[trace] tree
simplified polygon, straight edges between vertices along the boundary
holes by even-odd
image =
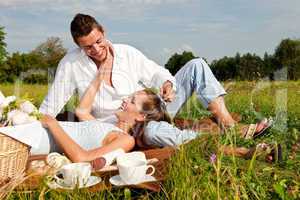
[[[242,80],[256,80],[263,77],[263,76],[262,72],[264,67],[264,63],[262,59],[258,56],[254,54],[247,53],[240,58],[240,62],[237,66],[237,76]]]
[[[265,52],[263,60],[264,64],[264,67],[262,72],[264,77],[268,77],[271,79],[269,80],[274,80],[275,76],[274,78],[274,73],[278,68],[279,70],[279,65],[277,61],[274,57],[274,55],[270,55],[266,52]]]
[[[248,53],[241,56],[238,52],[235,57],[228,57],[226,56],[218,60],[214,60],[211,64],[212,71],[219,80],[237,79],[240,80],[255,80],[264,77],[264,69],[265,65],[263,60],[258,56],[257,55]]]
[[[165,66],[171,73],[171,74],[175,75],[179,69],[183,66],[189,61],[195,58],[196,58],[193,54],[192,52],[188,52],[184,51],[182,54],[178,54],[176,53],[171,56],[168,61],[165,65]]]
[[[5,78],[7,82],[14,82],[20,76],[21,72],[27,71],[29,68],[28,62],[26,58],[26,54],[22,54],[22,53],[17,52],[8,57],[6,64],[7,67],[4,70],[7,77]]]
[[[4,63],[6,59],[8,54],[6,50],[6,43],[4,42],[5,38],[5,34],[6,35],[4,31],[4,27],[0,27],[0,65]]]
[[[31,53],[34,54],[38,55],[43,59],[44,63],[48,63],[47,64],[45,67],[43,64],[43,67],[54,68],[56,68],[59,62],[66,53],[68,51],[63,47],[61,39],[57,37],[49,37],[46,42],[42,43],[34,49]]]
[[[11,55],[7,57],[6,62],[1,66],[0,71],[0,82],[13,82],[18,79],[28,83],[48,83],[48,75],[47,73],[49,68],[56,68],[60,59],[66,54],[66,49],[62,45],[62,41],[58,38],[52,37],[47,39],[47,41],[41,44],[37,47],[30,53],[22,53],[16,52]]]
[[[278,64],[278,68],[282,68],[285,67],[288,69],[288,79],[295,80],[300,78],[300,40],[292,40],[288,38],[281,41],[281,42],[276,49],[275,52],[274,56]]]
[[[218,80],[222,80],[232,79],[236,78],[237,74],[237,72],[236,68],[237,64],[235,60],[235,58],[225,56],[225,57],[222,58],[218,60],[214,60],[211,64],[211,68],[214,74],[217,78]]]

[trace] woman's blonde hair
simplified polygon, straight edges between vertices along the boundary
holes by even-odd
[[[146,123],[150,121],[165,121],[171,123],[171,119],[166,109],[166,107],[165,103],[160,96],[150,89],[146,89],[142,90],[147,94],[147,100],[143,103],[142,108],[142,113],[145,114],[145,121]]]
[[[143,137],[144,131],[145,126],[151,121],[165,121],[169,123],[171,123],[171,118],[167,112],[165,103],[162,99],[156,92],[149,88],[142,90],[146,93],[147,97],[147,101],[143,102],[141,113],[145,114],[145,120],[142,122],[137,122],[133,129],[132,130],[132,134],[135,138],[136,139],[140,139]]]

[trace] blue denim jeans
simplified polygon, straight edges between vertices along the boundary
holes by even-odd
[[[176,117],[175,116],[183,105],[191,96],[195,92],[198,98],[206,109],[211,101],[218,97],[226,94],[225,90],[215,77],[207,63],[203,59],[199,58],[198,59],[194,59],[185,64],[175,75],[177,87],[175,100],[167,105],[167,109],[171,117]],[[198,134],[197,132],[189,130],[180,130],[171,124],[164,122],[160,122],[152,121],[145,127],[144,138],[144,142],[149,145],[154,146],[162,147],[167,146],[176,146],[196,138]]]

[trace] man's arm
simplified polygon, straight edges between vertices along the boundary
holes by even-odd
[[[63,59],[59,64],[59,65],[56,72],[54,81],[51,86],[46,97],[43,101],[39,109],[40,113],[48,114],[54,117],[61,111],[63,107],[73,94],[75,89],[75,84],[73,80],[73,74],[71,70],[71,63],[67,62]]]
[[[139,51],[136,49],[134,49],[134,54],[135,60],[137,64],[137,70],[140,76],[140,80],[149,87],[152,87],[159,88],[162,96],[166,101],[172,101],[175,96],[176,85],[176,81],[175,79],[168,70],[149,59]]]

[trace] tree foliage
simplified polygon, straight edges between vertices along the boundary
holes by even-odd
[[[275,51],[274,57],[277,62],[278,67],[281,68],[287,68],[288,74],[288,79],[295,80],[300,78],[300,40],[283,39],[281,42],[278,46]]]
[[[221,80],[233,79],[237,77],[237,63],[239,63],[239,54],[237,54],[235,58],[226,56],[218,60],[214,60],[211,64],[212,68],[213,73],[214,71],[215,76]]]
[[[219,80],[226,80],[230,79],[241,80],[255,80],[263,78],[269,78],[272,80],[282,80],[280,72],[283,68],[284,73],[282,78],[296,80],[300,78],[300,40],[292,39],[283,39],[275,49],[274,54],[265,53],[262,58],[255,54],[248,53],[241,55],[238,53],[233,57],[226,56],[217,60],[212,61],[210,65],[213,72]],[[64,48],[61,40],[57,37],[51,37],[28,53],[15,52],[10,55],[7,53],[6,48],[4,27],[0,27],[0,82],[12,82],[19,80],[29,83],[48,83],[48,70],[50,69],[55,70],[59,62],[66,53],[66,49]],[[170,57],[165,66],[173,75],[190,60],[197,57],[191,52],[184,51],[182,54],[175,53]]]
[[[50,37],[43,43],[39,45],[32,51],[28,53],[22,53],[16,52],[11,55],[7,57],[6,62],[1,66],[0,71],[0,82],[13,82],[17,80],[29,83],[48,83],[48,69],[56,69],[58,63],[65,54],[67,50],[63,47],[62,42],[59,38],[55,37]]]
[[[4,63],[6,59],[7,55],[6,46],[6,44],[4,40],[5,40],[5,36],[4,27],[0,27],[0,65]]]
[[[175,75],[177,71],[189,61],[196,57],[194,56],[192,52],[188,52],[184,51],[182,54],[178,54],[176,53],[171,56],[168,61],[165,65],[165,66],[171,73],[171,74]]]
[[[271,80],[277,79],[281,80],[283,79],[296,80],[300,78],[300,40],[283,39],[280,43],[276,49],[274,55],[270,55],[265,53],[263,59],[254,54],[247,53],[241,56],[238,52],[235,57],[224,57],[218,60],[214,60],[211,64],[212,70],[219,80],[226,80],[230,79],[243,80],[255,80],[263,78],[268,78]],[[287,74],[280,75],[281,77],[274,75],[278,72],[286,67],[287,70]]]
[[[40,56],[45,63],[47,63],[46,67],[52,68],[56,68],[58,64],[61,59],[66,53],[67,51],[63,46],[61,39],[57,37],[51,37],[47,39],[46,42],[42,43],[35,48],[31,53],[36,55]]]

